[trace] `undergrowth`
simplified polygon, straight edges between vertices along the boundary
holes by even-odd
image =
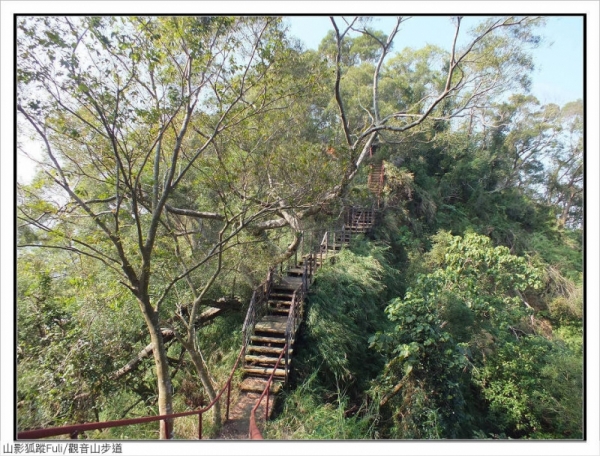
[[[285,439],[369,439],[376,437],[375,424],[378,418],[377,413],[365,394],[371,380],[376,377],[383,367],[384,359],[369,347],[369,337],[386,323],[384,311],[390,289],[394,286],[395,272],[388,266],[385,249],[363,239],[354,242],[351,248],[343,249],[331,264],[326,265],[317,271],[306,304],[306,314],[296,345],[295,365],[292,371],[291,391],[282,396],[277,418],[268,424],[264,438]]]

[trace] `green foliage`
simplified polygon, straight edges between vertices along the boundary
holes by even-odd
[[[382,368],[383,359],[369,348],[368,338],[385,323],[384,307],[389,291],[388,286],[394,289],[397,274],[390,268],[385,250],[365,240],[354,239],[351,247],[343,249],[331,264],[327,264],[318,270],[308,298],[305,318],[295,347],[293,377],[293,390],[282,398],[282,404],[274,422],[267,426],[267,438],[352,439],[377,438],[377,407],[364,394],[370,382]]]
[[[351,406],[351,401],[346,393],[339,390],[334,393],[328,391],[318,386],[319,382],[316,378],[318,374],[316,372],[291,391],[280,398],[283,403],[279,415],[267,424],[264,434],[265,439],[288,440],[323,440],[328,439],[337,440],[350,439],[355,440],[376,438],[376,411],[372,410],[365,404]]]
[[[540,336],[527,336],[514,341],[505,342],[500,347],[482,368],[474,371],[474,383],[480,386],[484,398],[488,401],[490,417],[488,419],[509,435],[516,437],[541,438],[573,438],[578,439],[582,437],[582,363],[576,359],[570,351],[560,343],[553,343]]]
[[[527,237],[527,243],[525,248],[539,255],[543,261],[550,265],[564,277],[572,281],[578,281],[583,269],[582,245],[583,239],[581,231],[556,231],[547,232],[536,232]]]
[[[17,22],[17,66],[19,134],[23,137],[39,136],[45,147],[44,171],[28,185],[18,185],[18,304],[17,391],[19,428],[157,414],[163,408],[149,357],[135,371],[116,383],[110,376],[149,343],[146,329],[172,326],[184,335],[187,329],[178,317],[204,289],[207,298],[236,295],[245,298],[294,236],[292,230],[260,230],[262,222],[319,209],[333,214],[343,204],[330,198],[351,173],[370,128],[385,127],[375,141],[379,151],[365,162],[384,163],[386,170],[382,222],[374,235],[386,248],[361,240],[316,274],[294,362],[297,389],[286,396],[279,419],[266,430],[274,438],[355,439],[383,437],[435,439],[460,437],[581,438],[583,284],[582,280],[583,104],[547,105],[511,90],[528,87],[532,62],[526,48],[537,44],[534,18],[491,18],[480,24],[468,55],[448,82],[449,52],[433,46],[404,50],[378,63],[389,36],[370,27],[368,18],[359,18],[341,41],[339,101],[333,95],[337,46],[334,32],[328,33],[317,52],[301,50],[287,39],[279,17],[21,17]],[[201,349],[216,386],[223,383],[238,352],[242,314],[234,312],[200,329],[191,340]],[[173,378],[175,410],[194,407],[207,394],[178,343],[167,345],[163,365]],[[345,196],[345,202],[371,204],[364,162]],[[93,438],[156,438],[153,424],[89,434]],[[175,430],[180,437],[195,437],[195,419],[179,420]],[[163,204],[214,215],[190,217],[166,210]],[[319,214],[313,219],[299,218],[304,226],[319,226],[331,214]],[[448,83],[459,84],[438,103],[431,105]],[[487,34],[487,27],[503,21],[504,25]],[[341,145],[347,135],[358,143]]]
[[[546,438],[577,438],[581,436],[581,420],[574,419],[581,411],[581,366],[577,367],[577,353],[570,350],[559,340],[554,341],[533,333],[533,329],[528,323],[534,312],[522,302],[522,295],[541,290],[543,274],[540,269],[531,265],[525,258],[512,255],[506,247],[494,247],[489,238],[471,233],[461,237],[442,232],[433,237],[433,247],[423,258],[429,272],[416,275],[404,298],[392,300],[385,311],[394,325],[392,330],[378,333],[372,340],[372,344],[389,358],[375,391],[389,402],[387,432],[395,438],[469,438],[480,432],[500,434],[511,437]],[[570,388],[578,399],[566,398],[567,389],[557,383],[558,378],[568,379]],[[569,420],[557,417],[563,409]],[[486,405],[482,410],[480,397]]]
[[[382,250],[367,243],[358,241],[351,249],[344,249],[335,258],[335,262],[318,270],[309,295],[298,360],[300,375],[308,375],[308,371],[318,367],[320,383],[331,390],[338,386],[347,390],[351,385],[361,391],[370,377],[375,376],[381,366],[381,359],[368,350],[368,337],[384,324],[383,310],[386,292],[386,281],[389,282],[393,274],[386,265]]]
[[[32,255],[28,252],[20,255],[19,264],[18,296],[19,302],[18,324],[17,371],[20,380],[17,396],[20,405],[18,417],[21,428],[32,428],[83,421],[96,421],[105,402],[105,395],[112,389],[107,377],[114,369],[127,362],[127,351],[135,341],[138,331],[130,331],[140,325],[134,318],[123,291],[103,287],[107,278],[102,271],[93,269],[93,265],[57,252],[48,256]],[[109,308],[118,309],[120,314],[105,311]]]

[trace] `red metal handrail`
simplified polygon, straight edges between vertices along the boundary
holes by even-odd
[[[278,368],[284,355],[286,355],[286,383],[287,381],[287,369],[289,365],[288,356],[288,348],[291,342],[291,332],[294,330],[289,326],[297,324],[296,305],[303,300],[308,290],[308,282],[309,278],[307,274],[311,276],[314,272],[312,268],[313,255],[316,263],[317,257],[317,253],[311,253],[307,257],[303,267],[302,282],[300,297],[301,298],[297,299],[297,290],[294,292],[290,309],[290,313],[286,327],[286,342],[280,354],[264,389],[262,393],[250,413],[249,433],[250,439],[257,440],[263,440],[262,434],[256,423],[256,411],[259,407],[264,397],[266,396],[265,417],[265,421],[268,420],[269,412],[269,399],[270,391],[276,369]],[[329,236],[332,235],[333,245],[334,251],[336,246],[336,231],[326,231],[321,242],[318,253],[320,260],[320,265],[323,266],[323,251],[328,259],[329,249]],[[354,224],[353,220],[354,216],[354,209],[352,206],[349,214],[350,226]],[[356,222],[358,224],[362,217],[366,222],[366,216],[363,210]],[[373,216],[373,209],[371,209],[371,216]],[[315,263],[315,271],[318,265]],[[342,227],[343,234],[345,227]]]
[[[270,376],[266,386],[261,395],[257,401],[250,414],[249,433],[250,439],[257,440],[263,440],[262,434],[259,429],[256,423],[256,418],[255,413],[266,394],[265,419],[266,421],[268,419],[269,403],[269,395],[271,386],[276,369],[278,368],[282,358],[287,349],[288,344],[286,343],[283,348],[276,363]]]
[[[76,438],[78,434],[85,431],[105,429],[106,428],[119,427],[171,419],[194,415],[198,415],[199,425],[198,438],[202,440],[202,424],[203,414],[213,407],[227,389],[226,421],[229,417],[229,409],[231,393],[231,383],[236,369],[246,348],[245,344],[240,351],[232,370],[226,383],[211,403],[205,407],[199,410],[164,415],[152,416],[130,419],[91,423],[85,423],[74,425],[25,431],[17,433],[17,440],[22,440],[36,439],[64,435],[69,435],[73,438]]]
[[[297,322],[298,312],[297,307],[299,302],[303,301],[308,289],[308,274],[312,274],[312,265],[308,266],[312,261],[312,252],[307,259],[303,266],[302,281],[302,285],[300,289],[300,299],[297,295],[298,290],[294,291],[285,333],[286,341],[272,371],[265,388],[250,413],[249,433],[250,439],[257,440],[263,440],[262,434],[256,423],[256,411],[266,395],[265,416],[265,421],[268,420],[269,412],[269,400],[270,390],[275,372],[279,366],[285,353],[286,384],[288,379],[287,374],[289,363],[288,349],[291,343]],[[326,244],[328,235],[326,232],[324,240]]]

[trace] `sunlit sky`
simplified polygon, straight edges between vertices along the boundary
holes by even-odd
[[[541,45],[532,51],[535,61],[535,69],[532,75],[532,93],[543,103],[556,103],[560,105],[583,97],[583,73],[584,69],[583,56],[583,16],[556,16],[548,18],[547,25],[540,30],[543,40]],[[419,49],[428,44],[433,44],[448,50],[456,30],[450,16],[413,16],[402,23],[394,45],[395,52],[408,47]],[[322,39],[332,27],[329,17],[325,15],[317,16],[297,16],[286,16],[285,22],[290,26],[290,34],[302,41],[306,49],[317,49]],[[31,163],[20,152],[17,156],[17,177],[19,181],[26,182],[32,178],[34,169]],[[374,16],[371,26],[387,33],[392,30],[395,23],[395,16]],[[468,31],[470,27],[481,21],[482,17],[468,16],[463,19],[459,41],[468,39]],[[342,24],[342,19],[338,16],[338,22]]]
[[[552,16],[547,19],[547,24],[538,31],[543,38],[542,43],[538,48],[532,50],[536,67],[532,76],[532,93],[543,103],[556,103],[560,105],[583,97],[583,82],[584,66],[583,45],[584,41],[583,30],[584,16]],[[400,52],[404,47],[421,48],[427,44],[434,44],[446,49],[450,47],[455,29],[449,16],[414,16],[403,23],[396,38],[394,49]],[[286,20],[290,27],[290,32],[304,43],[306,48],[317,49],[321,40],[332,26],[328,16],[293,16]],[[386,33],[390,32],[395,22],[395,17],[375,17],[371,26]],[[460,33],[465,37],[469,26],[479,21],[481,17],[465,17]]]

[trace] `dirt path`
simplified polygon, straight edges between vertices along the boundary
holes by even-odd
[[[230,411],[229,415],[229,419],[223,426],[216,439],[235,440],[245,440],[249,439],[249,431],[250,413],[256,402],[261,395],[257,393],[243,393],[235,405]],[[264,399],[260,406],[256,412],[256,418],[259,425],[264,419],[265,408],[264,407],[265,402]]]

